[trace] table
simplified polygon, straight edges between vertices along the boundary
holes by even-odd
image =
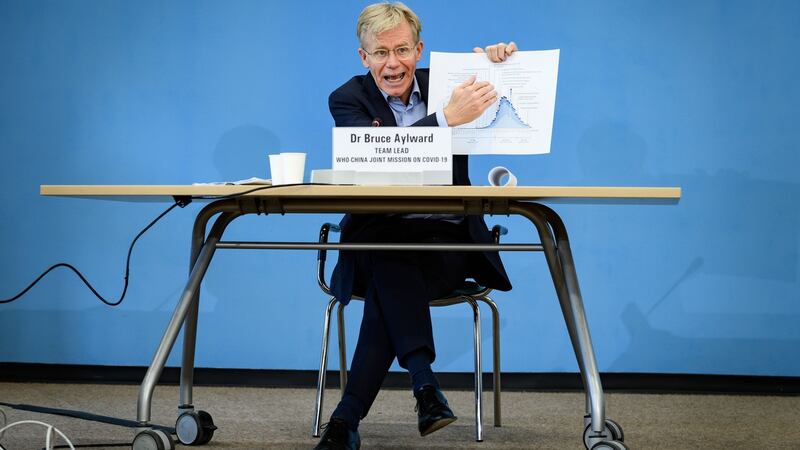
[[[543,251],[546,259],[581,374],[586,393],[584,443],[587,448],[625,449],[624,443],[612,439],[622,434],[616,423],[606,420],[604,397],[566,228],[563,222],[553,209],[541,203],[637,203],[676,204],[680,199],[681,189],[677,187],[608,187],[540,186],[496,187],[472,186],[347,186],[327,185],[253,186],[217,185],[42,185],[40,195],[136,201],[175,201],[184,204],[192,200],[210,201],[197,215],[193,228],[189,278],[140,387],[137,406],[137,420],[141,426],[133,442],[133,449],[155,448],[172,449],[171,437],[149,425],[153,390],[182,327],[184,332],[180,389],[179,417],[176,429],[190,435],[193,431],[201,434],[205,419],[194,413],[192,390],[200,284],[217,248],[339,249],[368,249],[376,247],[370,244],[337,243],[225,242],[220,240],[227,226],[235,219],[245,214],[330,213],[442,213],[473,215],[486,214],[517,214],[529,219],[538,233],[541,243],[535,246],[520,244],[441,244],[429,250],[487,251]],[[412,244],[392,244],[394,250],[419,249]],[[218,216],[208,232],[208,224],[214,216]]]

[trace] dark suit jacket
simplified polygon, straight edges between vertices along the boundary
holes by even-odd
[[[383,126],[398,126],[390,108],[369,72],[365,75],[355,76],[332,93],[329,98],[329,107],[337,127],[370,127],[377,118]],[[511,290],[511,285],[497,252],[484,252],[482,257],[476,257],[470,275],[480,284],[502,290]],[[353,293],[364,295],[356,277],[354,257],[351,253],[342,251],[332,277],[332,288],[337,299],[346,304]],[[368,232],[370,228],[386,226],[390,219],[385,215],[348,214],[341,221],[342,232],[341,242],[367,241],[374,237],[374,233]],[[463,223],[467,229],[465,233],[473,243],[491,243],[491,235],[482,216],[467,216]],[[453,155],[453,185],[471,185],[468,174],[468,157],[464,155]],[[429,76],[428,69],[418,69],[415,73],[423,101],[427,104],[428,96]],[[413,126],[439,126],[434,113],[411,125]]]

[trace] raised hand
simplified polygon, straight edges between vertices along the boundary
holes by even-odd
[[[497,94],[492,85],[487,81],[481,81],[475,82],[477,76],[473,75],[455,88],[452,93],[449,103],[444,109],[444,113],[448,126],[452,127],[473,121],[478,117],[491,105],[497,100]]]
[[[512,42],[507,44],[502,42],[497,44],[488,46],[484,48],[476,47],[472,51],[476,53],[486,53],[489,59],[494,62],[500,62],[504,61],[514,52],[518,50],[516,43]]]

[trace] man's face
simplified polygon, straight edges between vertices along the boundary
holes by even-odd
[[[368,35],[365,44],[368,48],[359,48],[358,52],[365,68],[369,69],[379,88],[388,95],[399,97],[407,104],[413,85],[413,80],[416,64],[421,58],[423,45],[422,41],[415,43],[410,25],[405,20],[396,27],[376,35]],[[410,48],[411,52],[407,57],[402,59],[398,57],[394,50],[404,47]],[[389,51],[387,60],[379,61],[374,54],[377,50]]]

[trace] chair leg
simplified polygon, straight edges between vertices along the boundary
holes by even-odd
[[[345,393],[345,389],[347,382],[347,370],[346,347],[345,337],[344,304],[339,303],[337,314],[337,320],[339,352],[340,388],[341,396],[343,397]]]
[[[473,310],[474,347],[475,384],[475,412],[476,430],[475,435],[478,442],[483,441],[482,416],[483,418],[482,407],[482,394],[483,390],[482,383],[481,352],[481,331],[480,310],[478,305],[474,298],[465,296],[465,300],[469,303]]]
[[[494,403],[494,427],[501,427],[501,381],[500,358],[500,320],[498,307],[494,301],[488,296],[476,298],[482,301],[491,307],[492,315],[493,339],[493,381]]]
[[[316,395],[315,409],[312,424],[312,437],[320,437],[320,432],[321,418],[324,399],[324,390],[326,381],[327,369],[327,355],[332,308],[338,302],[333,296],[329,301],[325,311],[323,330],[322,343]]]

